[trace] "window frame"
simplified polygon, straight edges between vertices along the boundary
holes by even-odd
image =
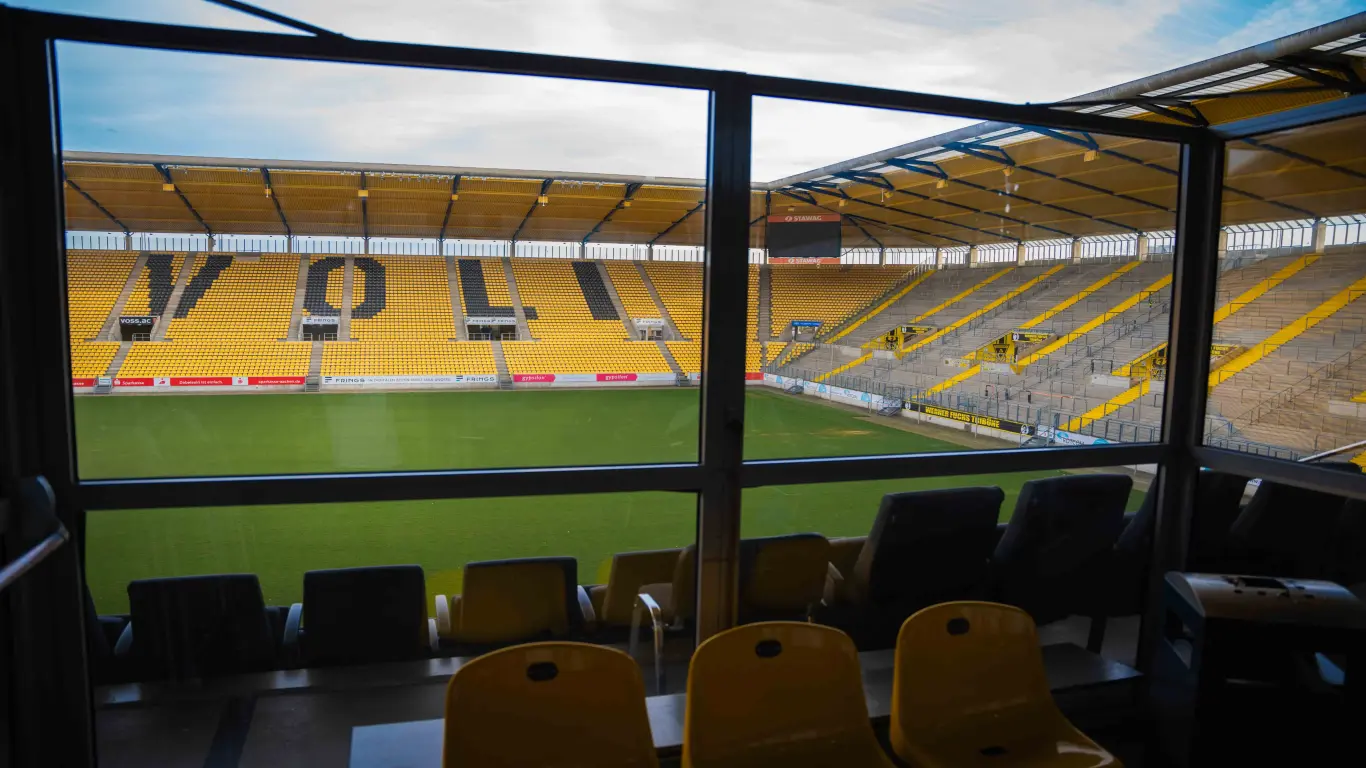
[[[14,733],[43,733],[34,723],[69,723],[62,739],[30,746],[48,764],[94,764],[94,749],[81,600],[84,517],[88,509],[312,503],[673,490],[699,494],[698,641],[733,624],[737,599],[741,488],[967,474],[1157,463],[1158,519],[1149,596],[1157,594],[1163,569],[1180,565],[1196,473],[1201,466],[1240,471],[1366,500],[1366,479],[1204,447],[1200,431],[1205,405],[1224,143],[1242,131],[1272,130],[1256,123],[1210,129],[947,96],[692,68],[524,53],[201,28],[92,18],[0,7],[0,95],[19,108],[0,120],[8,169],[0,202],[0,249],[26,257],[0,261],[0,353],[32,375],[0,374],[5,399],[6,478],[45,475],[56,490],[59,517],[74,534],[73,544],[19,584],[1,605],[18,628],[11,658],[41,674],[13,681],[35,704],[16,714]],[[187,52],[565,78],[707,90],[709,99],[701,405],[697,463],[190,478],[79,480],[76,469],[65,291],[64,224],[55,53],[57,40]],[[756,96],[954,116],[1166,142],[1179,145],[1181,155],[1168,378],[1160,443],[876,456],[743,460],[745,339],[728,329],[745,326],[747,285],[751,115]],[[1275,131],[1366,111],[1365,96],[1275,115]],[[1144,620],[1145,650],[1155,622]]]

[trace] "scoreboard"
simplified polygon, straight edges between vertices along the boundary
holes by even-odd
[[[766,238],[770,263],[785,264],[838,264],[840,258],[842,217],[838,214],[781,214],[768,216],[766,223]]]

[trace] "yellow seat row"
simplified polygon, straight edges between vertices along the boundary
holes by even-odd
[[[445,260],[439,257],[397,257],[370,256],[385,268],[385,308],[372,318],[360,318],[353,316],[350,329],[352,338],[363,341],[450,340],[456,333],[450,298],[450,291]],[[353,277],[353,308],[364,302],[364,274],[358,267]]]
[[[239,340],[277,340],[285,337],[288,333],[296,290],[299,256],[286,254],[262,254],[256,259],[245,259],[219,254],[199,254],[176,313],[186,315],[170,319],[166,334],[168,340],[214,343],[229,346]],[[233,259],[192,306],[188,306],[189,289],[210,259],[226,257]]]
[[[134,342],[118,373],[122,377],[197,376],[305,376],[308,371],[311,345],[305,342],[251,341],[229,340],[213,342],[174,341],[162,342]]]
[[[905,278],[907,267],[778,265],[770,267],[771,332],[775,335],[783,334],[794,320],[822,321],[822,331],[830,328],[857,312]]]
[[[1085,768],[1120,765],[1118,760],[1073,726],[1056,707],[1046,676],[1034,621],[1020,608],[992,603],[962,602],[931,606],[910,617],[901,628],[896,646],[889,735],[891,751],[906,764],[927,768],[1022,765]],[[796,622],[766,622],[737,627],[717,634],[698,646],[689,664],[680,763],[687,768],[758,766],[894,766],[871,728],[857,650],[851,638],[835,628]],[[658,766],[640,671],[632,657],[615,648],[570,642],[541,642],[499,650],[466,663],[451,677],[446,690],[443,759],[446,768],[479,768],[528,765]]]
[[[505,359],[510,373],[671,373],[672,369],[659,351],[658,346],[652,342],[550,341],[524,342],[502,342]]]
[[[497,369],[490,342],[431,341],[390,343],[357,342],[328,342],[324,344],[321,374],[328,376],[431,375],[462,375],[497,374]]]
[[[68,318],[70,341],[74,344],[95,337],[104,325],[119,296],[136,261],[136,254],[124,252],[88,251],[71,250],[67,255]]]
[[[528,322],[533,338],[541,340],[562,341],[624,341],[628,333],[620,320],[594,320],[573,270],[571,261],[558,259],[514,259],[511,265],[522,305],[536,308],[537,319]]]

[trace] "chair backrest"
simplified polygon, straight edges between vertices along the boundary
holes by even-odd
[[[302,642],[306,663],[310,665],[349,664],[406,660],[427,656],[430,648],[424,572],[417,564],[310,571],[304,574],[303,627]]]
[[[1013,515],[992,557],[993,599],[1026,609],[1039,624],[1057,620],[1077,610],[1089,593],[1086,581],[1089,570],[1101,567],[1110,554],[1124,524],[1124,511],[1133,482],[1128,476],[1116,474],[1079,474],[1027,481],[1022,488]]]
[[[642,585],[671,583],[682,552],[681,548],[660,550],[618,553],[613,556],[607,588],[598,621],[611,626],[629,626],[635,599]]]
[[[1196,503],[1192,511],[1186,570],[1221,572],[1220,562],[1233,522],[1237,519],[1249,478],[1203,468],[1198,475]]]
[[[446,692],[443,763],[448,768],[510,768],[514,766],[649,768],[658,765],[646,708],[644,687],[637,664],[625,653],[608,647],[566,642],[544,642],[517,646],[483,655],[465,664],[451,677]]]
[[[456,626],[455,637],[458,641],[473,643],[503,643],[564,636],[581,625],[582,619],[576,598],[577,582],[577,561],[569,557],[543,557],[466,563],[458,617],[451,617]]]
[[[717,634],[699,645],[689,665],[684,727],[683,762],[685,766],[733,757],[735,765],[782,764],[764,759],[775,749],[790,754],[798,743],[860,742],[874,739],[867,712],[857,652],[851,638],[838,630],[820,625],[795,622],[767,622],[742,626]]]
[[[806,615],[810,607],[820,602],[823,595],[829,560],[829,541],[819,534],[804,533],[741,540],[741,621],[747,621],[765,618],[796,618]]]
[[[1237,552],[1237,570],[1248,573],[1306,578],[1326,577],[1329,564],[1323,553],[1331,549],[1345,499],[1328,493],[1263,480],[1251,499],[1229,528],[1229,548]],[[1355,474],[1362,472],[1360,467],[1350,462],[1320,462],[1315,466]]]
[[[277,662],[277,645],[266,610],[259,582],[253,573],[137,580],[127,586],[133,635],[132,654],[141,676],[184,679],[271,669]]]
[[[903,624],[896,643],[890,731],[891,741],[897,754],[906,755],[906,745],[944,738],[947,731],[971,730],[973,723],[990,722],[996,713],[1009,708],[1018,713],[1022,708],[1035,707],[1045,715],[1056,713],[1044,668],[1034,621],[1025,611],[1012,606],[981,602],[956,602],[931,606],[916,613]]]
[[[886,494],[865,545],[854,568],[852,592],[855,599],[881,605],[928,604],[971,597],[987,576],[989,559],[996,541],[995,530],[1004,494],[998,487],[967,488]]]

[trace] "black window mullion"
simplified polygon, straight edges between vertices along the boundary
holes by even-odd
[[[1181,147],[1171,313],[1168,350],[1168,376],[1163,401],[1162,435],[1173,459],[1162,466],[1157,479],[1157,509],[1145,613],[1140,632],[1138,667],[1147,670],[1155,648],[1162,580],[1166,571],[1183,569],[1189,525],[1189,513],[1194,503],[1199,464],[1194,455],[1203,442],[1215,292],[1219,268],[1217,254],[1223,188],[1224,144],[1213,133],[1203,132],[1198,140]]]
[[[11,757],[17,765],[93,765],[93,737],[84,630],[80,546],[84,515],[76,502],[63,249],[64,223],[60,165],[54,47],[50,41],[34,33],[24,15],[0,7],[0,98],[7,107],[0,111],[0,159],[7,171],[0,185],[0,339],[0,401],[4,402],[7,459],[2,469],[5,495],[13,499],[18,479],[43,475],[54,490],[57,517],[73,537],[0,595],[9,630],[3,648],[10,671]],[[4,539],[5,562],[34,544],[11,516]]]
[[[703,490],[699,499],[697,642],[734,624],[738,597],[741,473],[743,458],[746,334],[747,328],[752,99],[746,75],[725,72],[710,100],[704,283],[703,368],[700,454],[703,471]]]

